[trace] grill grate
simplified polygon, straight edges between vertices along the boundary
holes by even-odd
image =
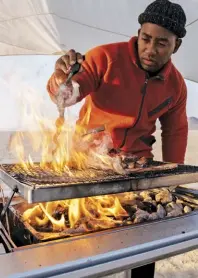
[[[124,175],[118,174],[110,170],[101,170],[91,169],[82,171],[73,169],[69,172],[55,173],[50,169],[50,166],[44,170],[36,163],[34,167],[24,170],[19,164],[5,165],[0,165],[0,177],[4,183],[13,189],[18,189],[19,194],[29,202],[27,203],[42,202],[85,197],[102,195],[133,191],[172,186],[191,183],[198,181],[198,166],[184,165],[177,165],[173,168],[169,168],[171,164],[156,161],[152,161],[145,168],[130,172]],[[159,168],[155,166],[167,165],[165,169]]]
[[[28,185],[35,185],[44,186],[51,185],[59,185],[63,184],[66,185],[86,183],[101,183],[105,182],[133,179],[153,178],[161,176],[166,176],[172,174],[189,173],[193,173],[198,171],[198,167],[194,166],[178,165],[177,169],[170,169],[155,171],[148,171],[145,167],[143,172],[135,172],[128,173],[127,175],[123,175],[117,174],[110,170],[97,170],[99,169],[77,170],[73,169],[68,172],[56,173],[50,169],[50,164],[48,168],[42,169],[40,167],[37,163],[34,168],[28,168],[28,172],[24,170],[21,166],[16,164],[17,165],[2,165],[2,169],[11,176],[20,182],[24,183]],[[157,166],[163,165],[165,163],[154,161],[148,165],[148,167]]]

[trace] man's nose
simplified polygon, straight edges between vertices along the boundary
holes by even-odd
[[[155,56],[157,51],[156,52],[156,47],[154,43],[153,42],[149,42],[151,43],[147,44],[145,51],[146,51],[147,55],[151,57]]]

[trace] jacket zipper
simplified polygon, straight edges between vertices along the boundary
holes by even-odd
[[[172,97],[170,97],[167,99],[155,108],[152,110],[148,112],[148,117],[150,117],[161,111],[163,109],[168,105],[171,103],[172,99]]]
[[[130,129],[135,127],[138,123],[141,117],[142,110],[143,106],[146,93],[146,90],[149,78],[147,75],[143,86],[141,91],[142,93],[142,98],[138,114],[138,116],[134,124],[132,124],[134,125],[130,127],[125,130],[124,138],[123,139],[122,143],[119,147],[119,149],[123,148],[124,144],[125,145],[128,132]]]

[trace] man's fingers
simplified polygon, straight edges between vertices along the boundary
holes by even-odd
[[[61,70],[65,73],[67,73],[68,69],[65,62],[62,60],[62,57],[58,59],[55,65],[55,71],[60,70]]]
[[[65,82],[66,78],[70,72],[72,68],[72,66],[78,62],[81,65],[84,59],[82,54],[78,52],[75,52],[75,50],[71,49],[67,54],[60,57],[57,61],[55,65],[55,75],[57,84],[59,85],[64,82]],[[79,72],[82,72],[83,70],[82,66],[81,68],[80,66]]]
[[[63,83],[64,83],[67,77],[67,76],[61,69],[57,69],[55,72],[55,80],[58,86]]]
[[[70,69],[70,57],[67,55],[65,55],[61,57],[62,60],[65,65],[66,65],[67,71]]]
[[[81,53],[77,52],[76,55],[76,59],[79,64],[81,64],[82,63],[84,59],[83,60],[83,55]]]
[[[77,61],[76,57],[76,53],[75,50],[71,49],[67,54],[69,56],[70,66],[74,65]]]

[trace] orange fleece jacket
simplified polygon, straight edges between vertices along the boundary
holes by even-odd
[[[94,128],[104,125],[106,130],[110,132],[113,140],[114,148],[119,148],[124,151],[133,153],[139,156],[153,157],[152,152],[152,146],[154,139],[152,135],[156,129],[156,120],[159,119],[162,126],[162,152],[164,161],[171,162],[183,163],[187,144],[188,127],[186,111],[186,106],[187,92],[185,83],[183,78],[170,60],[158,75],[149,79],[147,75],[138,65],[136,47],[137,37],[132,37],[129,42],[124,42],[105,45],[97,47],[89,51],[86,55],[86,59],[83,63],[84,71],[75,75],[72,79],[80,85],[80,96],[79,101],[85,98],[85,103],[81,109],[77,125],[84,125],[87,129]],[[57,90],[54,86],[54,73],[48,82],[47,87],[49,93],[52,99],[54,94]],[[91,114],[85,126],[83,119],[88,109],[88,105],[91,109]]]

